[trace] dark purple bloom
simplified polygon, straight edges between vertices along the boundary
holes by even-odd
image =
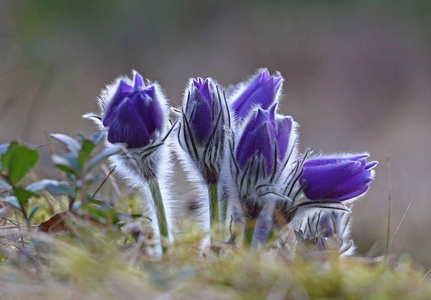
[[[259,158],[263,158],[263,162],[265,167],[266,175],[270,174],[274,167],[274,161],[283,160],[289,147],[289,140],[293,126],[293,121],[291,117],[284,117],[276,120],[275,115],[276,105],[274,105],[268,110],[258,108],[253,112],[250,118],[246,119],[244,126],[245,126],[240,138],[236,151],[236,159],[240,168],[244,170],[253,157]],[[275,156],[277,152],[277,159]]]
[[[111,143],[127,143],[128,148],[138,148],[148,146],[150,142],[158,137],[164,125],[165,116],[158,94],[158,87],[154,84],[146,86],[141,75],[135,72],[133,85],[130,85],[123,80],[119,82],[115,93],[110,101],[103,119],[103,125],[109,128],[108,135],[108,141]]]
[[[278,93],[283,82],[283,78],[280,74],[271,77],[267,69],[261,69],[249,82],[241,84],[237,92],[232,95],[231,104],[232,102],[232,108],[235,112],[238,120],[243,120],[255,106],[259,106],[263,109],[268,109],[276,100]]]
[[[217,93],[215,85],[212,80],[208,78],[204,81],[199,77],[197,80],[193,79],[190,85],[190,96],[186,104],[186,116],[190,124],[191,133],[193,134],[194,141],[199,145],[205,145],[208,141],[213,129],[214,124],[220,112],[220,105],[217,97]]]
[[[374,161],[367,164],[366,160],[368,153],[363,155],[335,157],[337,156],[321,157],[305,161],[303,173],[299,180],[300,184],[306,183],[304,190],[305,196],[311,200],[347,200],[358,196],[366,192],[373,179],[371,169],[378,163]]]

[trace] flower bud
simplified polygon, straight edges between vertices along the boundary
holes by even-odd
[[[373,179],[373,173],[371,169],[378,163],[375,161],[368,163],[366,161],[368,154],[351,156],[335,156],[321,157],[309,160],[304,163],[304,170],[299,180],[301,184],[305,183],[304,193],[307,198],[311,200],[337,200],[342,201],[354,198],[366,192]]]
[[[276,103],[278,98],[280,89],[284,81],[283,77],[279,74],[271,76],[266,68],[258,71],[258,73],[251,78],[248,82],[244,82],[239,84],[236,92],[231,97],[232,108],[235,112],[238,120],[242,121],[255,106],[259,106],[266,111],[272,104]]]
[[[325,209],[303,220],[301,224],[300,228],[295,229],[296,236],[300,238],[296,240],[300,242],[297,246],[297,250],[304,251],[310,254],[318,255],[320,251],[321,255],[323,255],[329,251],[337,253],[341,256],[353,255],[355,248],[353,241],[350,236],[351,214],[345,211]]]
[[[293,127],[293,121],[291,117],[281,117],[276,120],[275,115],[276,105],[274,105],[268,110],[258,109],[252,113],[250,118],[245,120],[244,129],[241,135],[236,152],[236,159],[240,168],[244,170],[249,162],[255,157],[263,159],[266,175],[270,174],[274,170],[275,164],[284,159],[287,151],[293,145],[289,143]]]
[[[181,149],[180,153],[186,153],[185,160],[185,166],[192,166],[192,168],[197,168],[207,183],[213,184],[218,182],[225,155],[225,146],[227,143],[226,128],[230,128],[231,124],[230,114],[228,105],[223,93],[216,81],[210,78],[204,79],[199,78],[197,79],[191,79],[188,84],[186,96],[180,117],[177,129],[178,142]]]
[[[129,148],[139,148],[147,146],[159,137],[165,125],[165,114],[159,99],[161,97],[158,84],[145,85],[142,76],[138,73],[134,73],[134,83],[130,85],[124,80],[120,80],[117,85],[115,93],[110,100],[103,119],[103,125],[109,128],[108,133],[108,141],[111,143],[126,143]]]
[[[204,81],[199,77],[197,80],[193,79],[190,85],[190,97],[186,104],[186,108],[185,112],[190,124],[191,132],[193,135],[196,143],[201,146],[207,143],[212,132],[217,118],[220,112],[220,106],[215,85],[213,81],[208,78]]]

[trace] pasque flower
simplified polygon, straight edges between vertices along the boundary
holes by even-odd
[[[208,184],[216,183],[219,177],[226,141],[226,135],[224,127],[230,128],[230,121],[229,108],[221,90],[216,82],[210,78],[204,79],[199,78],[197,79],[191,79],[188,86],[188,91],[178,129],[178,140],[181,147],[188,155],[192,160],[191,164],[195,165]]]
[[[373,179],[373,173],[371,169],[378,163],[374,161],[367,163],[366,158],[370,155],[366,154],[358,154],[360,155],[340,156],[333,156],[321,157],[310,159],[304,163],[304,170],[299,180],[301,184],[305,183],[304,193],[307,198],[311,200],[337,200],[342,201],[354,198],[366,192]]]
[[[191,130],[196,142],[199,146],[204,145],[208,142],[217,118],[220,112],[220,105],[215,85],[213,81],[208,78],[204,81],[200,78],[197,79],[193,79],[190,85],[190,96],[186,104],[186,115],[189,120]]]
[[[230,100],[232,107],[239,121],[243,120],[255,106],[259,106],[263,109],[268,109],[273,104],[277,102],[280,90],[284,80],[282,76],[279,74],[271,76],[266,68],[264,69],[260,69],[249,81],[238,84],[236,91],[231,95]]]
[[[205,230],[210,226],[217,232],[221,221],[225,215],[225,209],[219,211],[219,207],[224,208],[222,201],[219,196],[219,187],[220,175],[226,158],[227,142],[227,132],[231,126],[230,110],[222,89],[214,79],[208,78],[204,80],[200,78],[189,80],[183,106],[177,126],[178,154],[190,176],[195,177],[198,173],[207,186],[208,194],[202,197],[197,197],[197,201],[202,209],[201,216],[207,216],[202,218],[202,224]],[[202,182],[197,181],[197,186],[200,186]],[[210,240],[214,240],[213,235]]]
[[[248,163],[255,159],[256,163],[261,159],[264,166],[265,175],[271,174],[279,161],[283,160],[289,145],[289,140],[292,130],[293,121],[291,117],[281,117],[277,121],[275,115],[276,105],[273,105],[270,109],[266,110],[258,108],[252,113],[250,118],[245,123],[245,127],[241,135],[236,151],[236,159],[238,164],[241,169],[245,169]]]
[[[160,241],[155,240],[157,252],[161,252],[162,239],[172,239],[171,223],[172,224],[170,199],[166,184],[169,176],[168,172],[171,168],[168,137],[170,132],[168,119],[169,111],[167,101],[158,83],[145,83],[143,77],[134,70],[133,80],[123,76],[118,78],[101,92],[98,101],[101,111],[101,116],[90,114],[83,116],[93,120],[101,129],[106,128],[108,132],[107,141],[107,147],[117,148],[111,144],[122,143],[127,144],[127,149],[123,148],[121,153],[110,156],[110,161],[117,173],[128,181],[130,186],[137,189],[148,202],[146,214],[157,221],[152,223],[155,232],[159,232]]]
[[[243,210],[245,219],[244,228],[243,243],[250,245],[254,241],[264,242],[272,224],[273,201],[268,198],[272,192],[270,186],[277,186],[281,183],[280,178],[295,146],[296,136],[295,128],[296,126],[291,117],[277,116],[276,112],[277,103],[266,110],[257,106],[244,121],[239,132],[238,143],[235,149],[234,157],[235,167],[231,168],[239,195],[238,199]]]
[[[141,75],[135,72],[133,85],[130,85],[123,80],[120,80],[115,93],[110,101],[103,119],[103,125],[109,128],[108,135],[108,141],[111,143],[126,143],[129,148],[140,148],[146,146],[159,137],[165,124],[165,114],[159,101],[160,96],[157,85],[153,84],[146,86]]]

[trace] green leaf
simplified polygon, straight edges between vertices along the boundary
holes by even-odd
[[[85,210],[90,214],[91,218],[92,218],[105,225],[108,224],[108,220],[110,221],[109,223],[113,224],[117,224],[120,220],[117,215],[117,212],[112,208],[105,204],[100,206],[86,202],[83,206],[84,210]]]
[[[122,144],[115,144],[105,149],[95,157],[88,163],[88,169],[90,169],[92,168],[103,160],[109,156],[119,153],[123,149],[124,145]]]
[[[66,195],[74,197],[76,197],[76,193],[74,189],[72,188],[68,182],[64,181],[60,181],[47,179],[43,179],[43,180],[33,183],[26,187],[26,190],[31,192],[34,193],[38,193],[41,191],[45,190],[49,192],[51,194],[55,196]]]
[[[35,196],[37,195],[25,189],[20,187],[16,187],[15,189],[14,187],[14,194],[19,201],[21,205],[22,206],[26,205],[28,201],[29,198],[33,196]]]
[[[31,220],[34,215],[36,212],[40,207],[39,206],[35,206],[31,212],[28,219]]]
[[[0,146],[0,151],[1,159],[0,170],[8,170],[9,162],[12,152],[19,147],[20,144],[17,142],[13,142],[9,144],[4,144]]]
[[[29,171],[34,168],[37,163],[39,159],[39,155],[37,151],[29,148],[25,146],[20,146],[13,150],[9,159],[9,166],[8,166],[10,182],[14,185],[24,178]]]
[[[81,165],[84,165],[89,156],[94,149],[96,145],[92,141],[88,140],[84,140],[82,146],[82,148],[79,155],[78,160]]]
[[[73,155],[77,157],[81,148],[81,146],[79,142],[75,139],[69,136],[62,134],[51,134],[50,136],[55,139],[63,143],[67,146],[67,148]]]
[[[13,196],[7,196],[9,197],[1,198],[1,202],[2,201],[21,211],[22,209],[21,205],[17,197]]]
[[[121,212],[117,212],[117,217],[119,220],[120,221],[131,221],[140,218],[144,217],[143,216],[142,214],[126,214]]]
[[[77,174],[81,171],[81,166],[79,162],[76,157],[71,154],[67,154],[64,156],[54,155],[53,154],[51,158],[56,167],[63,171],[67,173],[72,173]]]
[[[0,218],[4,219],[4,220],[8,221],[16,226],[18,226],[18,224],[12,220],[8,218],[1,214],[0,213]]]

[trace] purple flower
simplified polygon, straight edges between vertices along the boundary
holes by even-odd
[[[211,78],[204,79],[199,78],[190,80],[187,88],[187,92],[177,128],[177,134],[179,145],[187,154],[186,159],[192,159],[191,163],[197,168],[207,183],[214,183],[218,182],[220,173],[225,155],[227,140],[226,129],[231,127],[231,119],[228,105],[221,88],[216,81]]]
[[[165,114],[160,101],[161,96],[158,85],[154,84],[146,86],[140,73],[134,73],[134,81],[131,86],[123,80],[118,81],[115,93],[109,101],[103,121],[103,125],[109,128],[108,135],[108,141],[111,143],[127,143],[128,148],[140,148],[148,145],[159,136],[165,123]]]
[[[266,68],[258,71],[258,73],[247,82],[240,84],[238,90],[233,94],[231,99],[232,107],[236,114],[238,120],[242,121],[255,106],[259,106],[263,109],[268,109],[272,104],[276,102],[279,92],[283,82],[283,78],[281,75],[271,76]]]
[[[275,118],[276,104],[266,110],[258,108],[253,112],[249,118],[245,120],[244,127],[236,151],[236,159],[240,168],[244,170],[249,162],[254,158],[263,158],[265,175],[269,175],[273,171],[276,164],[285,158],[287,150],[293,146],[289,143],[293,125],[293,121],[291,117],[287,117]]]
[[[186,104],[185,113],[190,125],[191,132],[195,141],[199,146],[206,145],[210,137],[213,130],[214,124],[220,112],[220,106],[215,84],[212,80],[208,78],[204,81],[199,77],[197,80],[193,79],[190,84],[190,96]]]
[[[362,155],[344,156],[339,157],[335,156],[321,157],[309,160],[304,163],[304,170],[299,180],[300,184],[305,183],[304,193],[307,198],[311,200],[337,200],[341,201],[350,199],[358,196],[366,192],[373,179],[373,175],[371,169],[378,163],[375,161],[368,163],[365,161],[369,154],[360,154]]]

